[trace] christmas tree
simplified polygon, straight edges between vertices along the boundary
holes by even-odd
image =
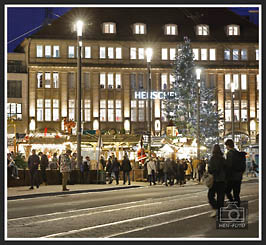
[[[169,120],[172,120],[177,127],[179,132],[184,136],[190,138],[196,138],[197,132],[197,102],[198,86],[196,76],[196,67],[194,61],[194,55],[190,44],[190,40],[185,36],[184,41],[177,49],[177,53],[176,58],[173,64],[173,74],[174,80],[171,84],[168,94],[163,102],[164,106],[164,112]],[[202,144],[208,147],[212,145],[214,142],[218,143],[219,135],[218,126],[220,114],[217,110],[217,105],[215,93],[216,91],[205,86],[205,82],[201,78],[200,95],[200,140]]]

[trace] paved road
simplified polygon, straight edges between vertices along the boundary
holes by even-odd
[[[215,218],[209,218],[211,210],[206,198],[207,192],[206,187],[199,185],[188,185],[184,187],[177,186],[167,187],[159,185],[128,189],[114,190],[102,192],[81,193],[66,195],[33,198],[13,200],[8,200],[8,238],[39,238],[57,240],[57,239],[82,238],[107,238],[111,239],[134,238],[187,238],[191,239],[200,238],[237,238],[249,237],[254,238],[258,237],[259,231],[258,221],[259,217],[259,199],[258,182],[251,181],[243,183],[241,192],[242,200],[248,200],[248,230],[217,230]]]

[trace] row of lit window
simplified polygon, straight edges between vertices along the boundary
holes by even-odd
[[[105,22],[107,23],[103,23],[102,28],[103,26],[102,30],[104,34],[116,34],[117,32],[116,23],[110,22]],[[133,34],[142,35],[147,34],[147,25],[144,23],[136,23],[134,24],[133,25]],[[239,36],[240,34],[240,25],[231,24],[226,26],[226,35],[231,36]],[[200,25],[196,25],[196,35],[201,36],[206,36],[210,35],[210,29],[209,25],[203,24],[198,24]],[[176,24],[168,24],[164,25],[164,35],[174,35],[174,36],[178,35],[178,25]]]
[[[114,88],[118,89],[122,89],[122,78],[121,73],[100,73],[100,77],[99,80],[101,89],[114,89]],[[237,90],[241,88],[241,90],[247,90],[247,74],[225,74],[224,78],[225,82],[225,89],[230,91],[232,82],[234,85],[234,89]],[[59,88],[59,76],[58,72],[45,72],[44,75],[45,76],[44,85],[42,79],[43,73],[38,71],[37,76],[37,88]],[[138,84],[138,89],[145,89],[144,80],[144,73],[139,73],[137,74],[130,74],[130,86],[133,90],[137,89],[137,82]],[[169,89],[175,80],[173,75],[168,73],[162,73],[160,83],[161,90]],[[75,88],[76,86],[75,77],[75,73],[68,73],[68,88]],[[90,88],[90,73],[83,73],[84,88]],[[260,78],[259,74],[256,75],[257,89],[261,88],[260,87]],[[215,87],[215,81],[211,81],[212,83],[211,87]]]

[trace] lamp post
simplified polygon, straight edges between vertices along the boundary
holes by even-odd
[[[234,86],[234,82],[231,82],[231,106],[232,104],[231,113],[231,117],[232,125],[231,127],[232,139],[234,142],[234,92],[235,88]]]
[[[199,69],[196,69],[197,88],[197,158],[199,161],[200,157],[200,81],[201,69],[197,68]]]
[[[147,85],[148,103],[148,155],[150,158],[151,154],[151,64],[152,54],[152,50],[151,48],[147,48],[146,50],[147,66],[148,75],[147,78]]]
[[[82,36],[83,22],[81,21],[77,21],[76,25],[77,35],[77,47],[78,45],[77,54],[77,157],[78,165],[81,164],[81,54],[82,40]]]

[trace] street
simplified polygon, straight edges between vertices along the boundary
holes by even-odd
[[[7,236],[9,239],[16,238],[38,238],[55,240],[65,238],[65,239],[72,238],[109,238],[113,239],[132,238],[186,238],[190,239],[203,238],[257,238],[259,235],[259,187],[258,181],[253,179],[243,183],[241,191],[241,200],[248,200],[248,229],[240,230],[220,230],[216,229],[216,219],[209,217],[211,210],[207,200],[207,189],[204,185],[192,184],[188,184],[183,187],[175,185],[170,187],[166,187],[162,185],[151,186],[147,185],[139,188],[123,189],[98,192],[70,194],[12,200],[8,200],[7,206],[8,210],[7,216],[8,216]]]

